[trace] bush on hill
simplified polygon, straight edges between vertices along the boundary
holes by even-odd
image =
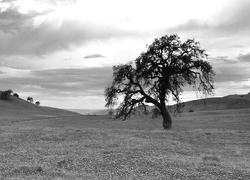
[[[31,97],[27,97],[27,101],[31,103],[33,103],[34,99]]]
[[[38,106],[40,106],[40,102],[38,101],[34,103]]]
[[[3,100],[9,100],[10,96],[13,92],[10,88],[9,90],[3,91],[1,94],[0,98]]]
[[[16,93],[15,93],[12,95],[16,97],[19,98],[19,95]]]

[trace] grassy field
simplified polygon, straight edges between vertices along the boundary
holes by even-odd
[[[22,119],[13,121],[11,120],[7,121],[6,116],[3,124],[0,117],[0,179],[6,180],[11,179],[120,179],[208,179],[214,180],[217,179],[250,179],[250,109],[243,109],[239,110],[207,111],[200,112],[184,113],[180,116],[173,118],[173,130],[168,131],[162,130],[161,119],[155,119],[153,120],[149,117],[138,117],[124,121],[113,120],[105,116],[85,116],[43,117],[36,119]]]

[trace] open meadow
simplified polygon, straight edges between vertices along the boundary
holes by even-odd
[[[84,116],[80,115],[70,116],[64,116],[42,117],[30,119],[18,118],[11,117],[9,121],[5,117],[4,121],[0,121],[0,179],[4,180],[13,179],[90,179],[188,179],[209,179],[213,180],[218,179],[240,179],[245,180],[250,179],[250,109],[240,109],[236,110],[205,111],[195,112],[186,112],[179,116],[173,118],[173,129],[168,131],[162,129],[161,118],[152,120],[150,116],[135,117],[126,121],[116,120],[111,119],[107,116]]]
[[[0,180],[250,180],[250,0],[140,0],[0,0]]]

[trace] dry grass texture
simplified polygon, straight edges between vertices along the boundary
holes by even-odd
[[[246,180],[250,179],[250,109],[235,109],[215,111],[202,111],[186,112],[179,116],[173,118],[173,130],[169,131],[162,130],[161,119],[152,119],[148,116],[138,117],[125,121],[113,120],[106,116],[84,116],[56,109],[42,107],[31,109],[29,103],[19,101],[23,108],[18,110],[18,104],[11,104],[11,102],[2,102],[0,107],[4,111],[0,111],[0,180],[16,179],[20,180],[35,179],[43,180],[56,179],[115,179],[151,179],[160,180],[173,179],[198,180],[203,179]],[[11,108],[15,105],[16,109]],[[5,112],[4,107],[8,109]]]
[[[118,129],[86,128],[79,129],[75,128],[48,128],[23,127],[19,128],[15,127],[2,127],[0,130],[0,175],[1,179],[226,179],[250,179],[250,146],[249,142],[250,136],[250,131],[208,129],[196,129],[167,131],[161,130],[140,130]]]

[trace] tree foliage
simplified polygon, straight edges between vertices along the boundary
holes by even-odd
[[[27,101],[31,103],[33,103],[34,99],[31,97],[27,97]]]
[[[37,101],[34,103],[38,106],[40,106],[41,103],[38,101]]]
[[[9,100],[10,96],[14,93],[13,92],[10,88],[9,90],[6,90],[2,92],[0,98],[3,100]]]
[[[12,95],[16,97],[19,98],[19,95],[16,93],[15,93]]]
[[[183,92],[183,87],[187,85],[192,86],[195,91],[207,95],[213,93],[213,77],[215,74],[210,64],[206,61],[207,57],[205,50],[200,47],[199,42],[197,42],[193,39],[189,39],[182,43],[180,39],[177,35],[168,35],[155,39],[153,43],[147,47],[147,51],[141,53],[139,57],[134,60],[136,61],[113,67],[113,83],[105,89],[106,107],[111,108],[118,105],[116,113],[116,118],[123,117],[125,120],[139,106],[144,107],[144,111],[146,112],[146,108],[145,104],[150,103],[160,110],[163,120],[163,125],[165,129],[170,129],[172,122],[171,118],[166,107],[169,102],[177,102],[177,110],[181,101],[180,96]],[[120,98],[124,99],[120,102]]]

